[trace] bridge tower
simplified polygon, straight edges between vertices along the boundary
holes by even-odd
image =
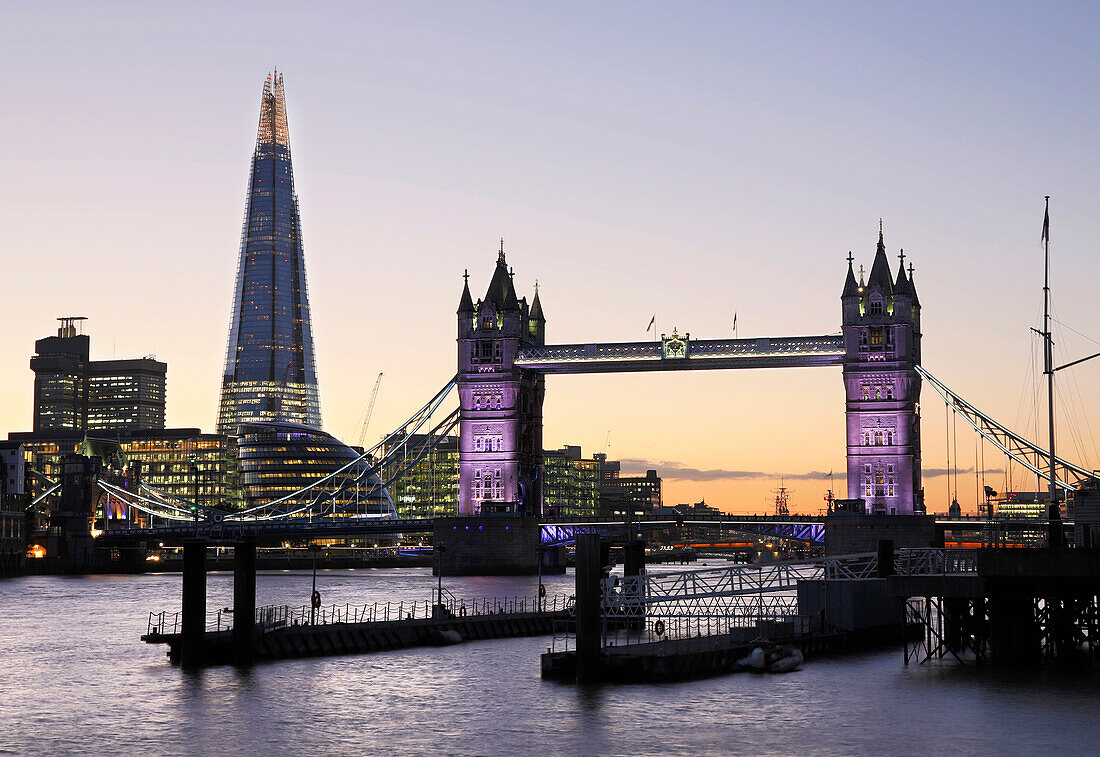
[[[907,514],[924,513],[922,482],[919,407],[921,381],[914,368],[920,361],[920,306],[910,268],[906,275],[903,250],[897,277],[892,277],[881,230],[874,260],[867,281],[860,266],[858,282],[849,253],[849,266],[842,296],[842,327],[845,351],[843,370],[846,394],[847,472],[848,498],[864,498],[867,513]]]
[[[545,323],[537,287],[531,305],[516,296],[512,271],[508,268],[502,242],[492,279],[484,298],[474,303],[466,279],[458,311],[458,385],[460,404],[459,477],[459,513],[465,515],[507,510],[535,516],[541,513],[542,415],[545,380],[542,374],[514,365],[520,347],[545,345]]]

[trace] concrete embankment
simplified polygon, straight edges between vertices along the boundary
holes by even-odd
[[[444,620],[427,619],[364,623],[290,626],[258,632],[255,636],[255,660],[260,661],[366,653],[446,643],[445,631],[456,632],[461,641],[544,635],[553,634],[555,621],[568,621],[567,613],[517,613],[448,618]],[[230,631],[207,632],[204,643],[204,660],[207,665],[229,664],[232,660],[232,635]],[[168,656],[174,663],[179,661],[181,634],[152,634],[140,637],[147,643],[168,645]]]

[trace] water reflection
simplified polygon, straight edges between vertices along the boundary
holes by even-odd
[[[192,673],[170,666],[160,648],[139,643],[148,611],[179,607],[179,574],[81,578],[43,577],[0,581],[0,753],[57,754],[96,751],[113,754],[447,754],[470,755],[553,754],[781,754],[1092,753],[1099,738],[1100,690],[1095,677],[1044,671],[1010,673],[949,666],[903,666],[901,649],[813,661],[798,673],[780,677],[739,675],[668,685],[576,686],[541,681],[538,661],[550,637],[465,643],[457,646],[261,664],[248,671],[225,666]],[[322,571],[317,579],[327,604],[429,600],[436,579],[423,570]],[[309,571],[261,573],[257,584],[260,603],[307,602],[311,580]],[[446,579],[445,586],[458,596],[535,595],[538,577]],[[210,608],[232,604],[232,575],[224,572],[209,576]],[[572,593],[571,576],[545,577],[550,593]]]

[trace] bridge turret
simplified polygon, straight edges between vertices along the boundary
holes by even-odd
[[[533,299],[528,317],[528,337],[541,345],[545,344],[545,319],[539,295],[539,290],[537,280],[535,286],[535,290]]]
[[[844,375],[846,394],[848,472],[848,498],[864,498],[868,512],[907,514],[924,511],[921,478],[919,419],[920,380],[914,369],[920,354],[919,308],[910,279],[904,273],[904,254],[897,278],[892,277],[880,224],[880,234],[869,278],[856,283],[850,254],[849,270],[842,298],[842,320],[845,346]]]
[[[491,509],[512,509],[532,516],[541,510],[542,409],[545,382],[541,374],[514,365],[521,347],[543,345],[545,322],[537,296],[532,308],[516,296],[512,272],[507,263],[502,241],[492,279],[483,299],[466,307],[466,291],[459,309],[458,364],[460,407],[459,465],[460,469],[459,513],[472,514]]]
[[[458,320],[458,336],[461,338],[470,336],[476,325],[477,310],[473,302],[469,288],[468,282],[469,278],[468,271],[464,272],[464,286],[457,312]]]

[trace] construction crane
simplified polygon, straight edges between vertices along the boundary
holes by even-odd
[[[378,375],[368,402],[366,408],[359,435],[358,442],[358,447],[363,447],[365,442],[367,432],[373,411],[383,373],[381,371]]]

